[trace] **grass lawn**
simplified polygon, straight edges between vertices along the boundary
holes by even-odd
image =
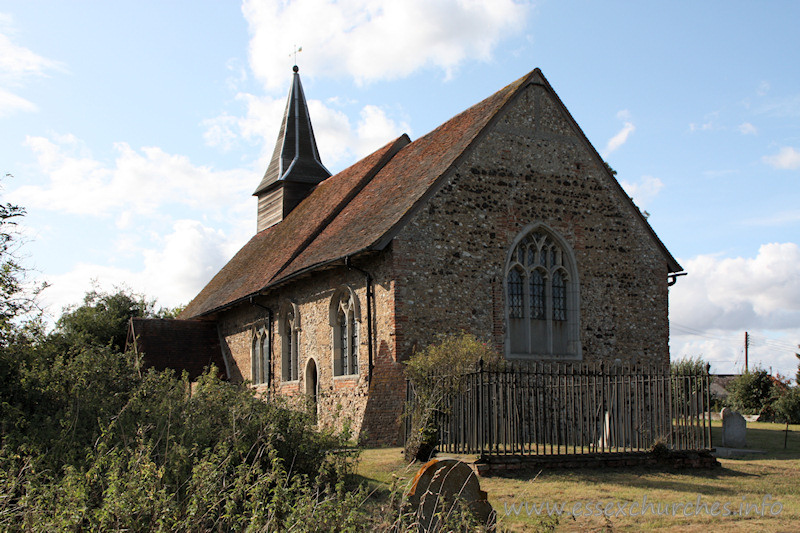
[[[504,531],[525,531],[548,530],[548,524],[557,531],[665,531],[709,532],[712,528],[718,531],[800,531],[800,425],[790,426],[787,449],[784,451],[784,425],[764,423],[747,423],[748,448],[766,450],[766,454],[719,460],[723,467],[711,470],[661,470],[644,468],[567,470],[522,473],[504,477],[481,478],[481,487],[488,492],[490,501],[497,513],[499,524]],[[394,480],[403,487],[410,482],[420,465],[405,465],[400,448],[364,450],[356,473],[374,489],[374,500],[384,498]],[[547,502],[558,504],[582,504],[580,514],[592,513],[599,514],[607,509],[618,516],[561,516],[557,519],[545,519],[537,515],[533,508]],[[669,515],[657,515],[655,511],[636,516],[645,497],[654,509],[669,507]],[[725,504],[732,514],[744,508],[749,510],[746,516],[738,515],[722,516]],[[712,431],[713,442],[720,442],[720,427],[717,421]],[[708,511],[695,513],[698,496]],[[719,516],[711,516],[716,501]],[[678,516],[671,516],[673,505]],[[526,502],[533,515],[528,516]],[[522,512],[515,514],[512,505]]]

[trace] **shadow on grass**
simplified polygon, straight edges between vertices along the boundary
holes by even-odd
[[[748,423],[746,433],[746,449],[763,450],[765,454],[746,455],[746,459],[755,461],[764,460],[787,459],[785,460],[800,459],[800,426],[795,425],[791,426],[788,435],[785,431],[785,425],[768,423]],[[718,427],[712,427],[712,441],[715,446],[722,446],[722,429]]]
[[[645,467],[631,467],[627,468],[613,468],[576,471],[556,470],[537,472],[530,471],[513,475],[503,475],[502,479],[524,482],[536,481],[544,485],[552,484],[583,487],[600,486],[611,495],[627,491],[642,491],[646,493],[668,492],[681,493],[692,496],[699,494],[716,497],[722,497],[730,494],[730,486],[748,482],[745,480],[758,479],[758,475],[721,467],[713,469],[684,469]]]

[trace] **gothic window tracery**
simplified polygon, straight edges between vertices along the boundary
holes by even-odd
[[[299,311],[296,304],[288,303],[283,307],[280,318],[281,353],[282,351],[281,368],[282,368],[281,375],[283,381],[295,381],[299,379],[299,323]]]
[[[271,350],[269,332],[266,327],[262,327],[254,331],[252,336],[251,353],[251,380],[253,384],[257,385],[269,383],[271,375]]]
[[[358,348],[359,344],[358,335],[359,317],[357,299],[349,287],[343,286],[334,294],[331,304],[331,324],[333,328],[333,371],[335,376],[355,375],[359,373],[358,358]]]
[[[505,278],[506,303],[505,308],[507,322],[506,335],[506,354],[511,357],[526,357],[575,359],[581,357],[578,322],[579,316],[579,288],[574,257],[566,242],[554,232],[542,224],[535,224],[528,227],[515,240],[508,256]]]

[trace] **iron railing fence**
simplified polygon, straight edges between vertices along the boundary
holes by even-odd
[[[434,390],[451,392],[438,394],[432,406],[420,406],[413,384],[408,381],[405,422],[406,436],[412,431],[412,419],[427,407],[437,433],[439,450],[446,453],[493,455],[553,455],[613,453],[650,450],[657,441],[674,450],[698,450],[712,448],[710,425],[707,414],[710,410],[709,370],[676,372],[665,366],[625,366],[596,363],[507,363],[500,368],[487,368],[481,363],[475,371],[460,375],[441,374],[433,377]]]

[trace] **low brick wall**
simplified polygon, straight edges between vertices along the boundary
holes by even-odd
[[[649,452],[629,452],[609,454],[566,455],[550,456],[501,456],[487,457],[479,459],[472,465],[477,474],[484,477],[526,470],[580,469],[599,468],[639,467],[678,468],[715,468],[721,466],[710,450],[673,451],[657,456]]]

